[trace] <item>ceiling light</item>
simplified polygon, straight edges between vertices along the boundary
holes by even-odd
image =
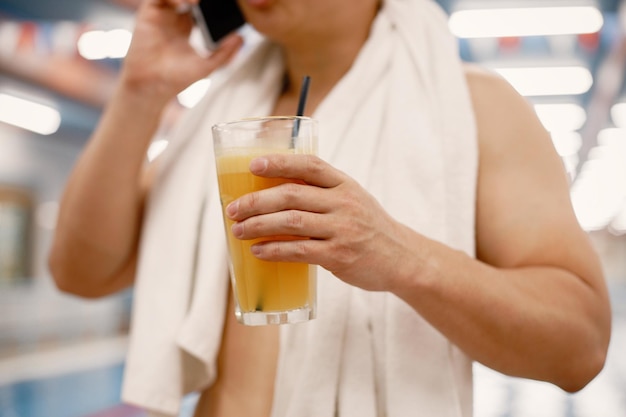
[[[626,198],[626,129],[619,129],[611,128],[602,130],[598,135],[598,146],[591,149],[577,179],[573,185],[571,191],[572,203],[578,219],[584,230],[597,230],[607,227],[611,221],[617,217],[623,209]]]
[[[51,107],[38,103],[9,95],[0,92],[0,121],[44,135],[49,135],[55,133],[61,125],[61,117],[59,111]]]
[[[621,102],[612,106],[611,111],[610,110],[612,120],[615,126],[622,128],[626,128],[626,102]]]
[[[615,167],[603,168],[604,161],[597,160],[592,162],[588,161],[583,165],[583,169],[574,183],[571,190],[572,205],[579,222],[585,230],[598,230],[607,226],[620,212],[626,195],[622,190],[624,184],[612,177],[619,171]]]
[[[548,7],[526,8],[476,9],[460,10],[451,14],[449,21],[449,26],[453,34],[461,38],[498,37],[538,36],[593,33],[597,32],[603,27],[603,18],[601,13],[596,7],[588,6],[580,6],[578,7]]]
[[[556,103],[554,104],[536,104],[534,107],[537,115],[546,129],[551,132],[571,132],[579,130],[584,124],[586,120],[586,111],[579,105],[571,103]]]
[[[601,130],[598,134],[597,140],[599,145],[610,146],[614,149],[621,149],[626,151],[626,128],[606,128]],[[626,152],[622,155],[626,158]]]
[[[622,208],[620,212],[612,221],[609,226],[609,231],[616,235],[621,235],[626,234],[626,203]]]
[[[572,182],[576,176],[576,171],[580,162],[580,158],[577,153],[573,154],[567,155],[561,157],[565,170],[569,177]]]
[[[551,137],[558,154],[563,157],[577,154],[580,149],[582,145],[582,136],[577,132],[573,132],[561,131],[559,132],[552,132]]]
[[[518,92],[524,96],[576,95],[586,93],[591,87],[593,83],[593,78],[590,71],[586,68],[579,66],[557,66],[553,67],[531,67],[509,68],[495,68],[494,70],[506,79]]]
[[[125,57],[129,49],[132,38],[132,32],[125,29],[115,29],[107,32],[107,36],[109,44],[110,44],[108,56],[111,58],[121,58]]]
[[[86,59],[91,60],[96,60],[116,58],[122,58],[126,56],[132,37],[132,33],[124,29],[109,30],[111,31],[96,30],[83,33],[79,38],[77,46],[80,55]]]
[[[147,153],[147,157],[150,162],[154,161],[167,147],[169,143],[166,139],[155,139],[149,146]]]
[[[187,108],[191,108],[195,106],[204,96],[208,90],[211,83],[210,79],[206,78],[207,79],[202,79],[194,83],[178,94],[177,98],[180,104]]]

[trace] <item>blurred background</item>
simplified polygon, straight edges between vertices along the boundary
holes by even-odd
[[[107,101],[132,35],[133,13],[139,0],[0,0],[0,417],[140,417],[141,411],[120,404],[119,393],[126,345],[132,290],[99,300],[85,300],[62,294],[53,286],[45,261],[56,219],[59,198],[70,170]],[[614,330],[607,366],[597,379],[579,393],[569,395],[548,384],[506,377],[476,365],[476,417],[626,417],[626,93],[624,77],[626,70],[626,0],[439,0],[450,16],[450,28],[458,39],[462,58],[495,69],[532,103],[552,137],[571,182],[572,201],[580,223],[587,230],[601,256],[609,284],[614,312]],[[193,106],[209,85],[206,80],[190,87],[168,108],[161,132],[165,134],[181,113]],[[149,154],[157,153],[166,143],[156,139]],[[188,414],[194,399],[190,397],[182,414]]]

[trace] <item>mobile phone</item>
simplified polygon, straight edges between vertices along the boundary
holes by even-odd
[[[222,38],[240,27],[245,23],[245,19],[238,6],[235,0],[200,0],[199,4],[192,7],[192,13],[197,24],[204,39],[207,49],[212,50],[216,49],[217,45]]]

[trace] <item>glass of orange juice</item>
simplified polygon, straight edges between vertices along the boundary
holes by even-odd
[[[280,236],[251,240],[239,240],[232,235],[231,228],[233,222],[224,215],[224,220],[229,250],[230,272],[235,301],[235,311],[238,321],[246,325],[257,325],[295,323],[313,319],[316,315],[316,266],[302,263],[263,261],[252,255],[250,246],[262,240],[281,239],[296,239],[296,237]],[[298,116],[277,116],[245,119],[217,124],[212,129],[222,211],[229,203],[246,194],[294,180],[279,178],[266,178],[253,175],[248,169],[252,158],[268,154],[284,153],[301,154],[317,154],[318,124],[314,119]]]

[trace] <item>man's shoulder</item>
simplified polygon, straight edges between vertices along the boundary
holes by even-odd
[[[463,63],[463,70],[470,93],[475,101],[484,98],[503,100],[518,100],[521,98],[517,92],[510,83],[495,71],[486,67],[473,63]]]
[[[499,142],[506,141],[505,137],[518,138],[522,132],[527,133],[541,131],[541,125],[530,102],[526,98],[519,94],[511,84],[499,74],[492,70],[476,64],[466,63],[463,67],[469,91],[481,141],[493,139]]]

